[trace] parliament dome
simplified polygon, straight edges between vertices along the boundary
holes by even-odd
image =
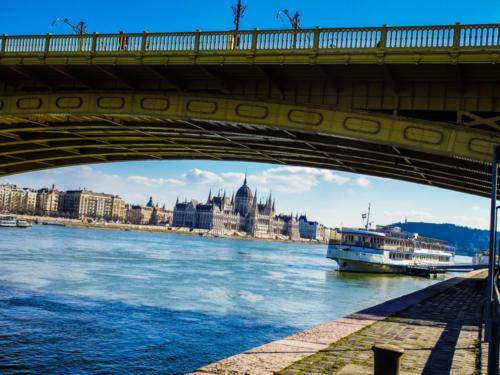
[[[253,194],[247,183],[246,175],[242,186],[237,190],[235,197],[235,210],[241,215],[246,215],[250,210],[252,204],[253,198]]]

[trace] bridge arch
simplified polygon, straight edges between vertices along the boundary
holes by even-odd
[[[296,105],[270,101],[230,98],[221,96],[107,91],[103,92],[76,92],[40,93],[0,96],[0,176],[43,169],[82,164],[152,159],[158,160],[199,159],[252,161],[325,168],[410,181],[485,196],[489,194],[490,164],[492,145],[500,143],[500,137],[493,132],[471,127],[350,110],[342,110],[313,105]]]

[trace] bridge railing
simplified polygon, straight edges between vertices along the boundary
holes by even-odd
[[[484,24],[486,25],[464,25],[461,27],[460,42],[460,46],[469,47],[495,47],[500,46],[500,25]]]
[[[344,49],[375,48],[380,46],[382,32],[381,28],[359,28],[353,29],[347,28],[343,29],[334,28],[330,29],[320,29],[319,32],[318,49],[333,49],[335,48]]]
[[[92,45],[93,39],[91,35],[73,36],[70,37],[66,35],[51,35],[45,38],[45,44],[48,52],[88,52],[92,51]]]
[[[386,49],[395,48],[447,48],[454,47],[456,26],[434,26],[430,27],[407,27],[387,28],[387,37],[385,45]]]
[[[5,53],[35,52],[44,52],[46,43],[45,37],[33,36],[19,36],[5,37],[5,35],[2,39],[1,51]]]
[[[145,51],[152,52],[175,51],[190,51],[194,50],[196,34],[189,32],[183,33],[153,33],[149,34],[145,33],[142,35],[143,49]]]
[[[136,34],[100,34],[96,35],[93,48],[93,51],[98,52],[106,52],[127,51],[140,52],[142,49],[142,34]]]
[[[255,30],[243,31],[158,33],[106,34],[62,35],[22,36],[12,36],[4,35],[0,37],[0,54],[42,54],[81,53],[104,54],[121,52],[145,54],[150,53],[163,53],[190,52],[197,53],[238,51],[267,52],[274,50],[300,51],[309,50],[333,53],[337,50],[372,49],[396,50],[403,49],[429,49],[452,48],[478,49],[490,47],[500,47],[500,24],[462,25],[398,27],[332,28],[322,28],[291,30]]]
[[[314,30],[258,30],[255,36],[256,38],[256,42],[255,46],[257,50],[279,50],[302,49],[310,49],[313,47],[314,37]]]
[[[195,51],[215,51],[238,50],[249,50],[252,46],[252,32],[248,31],[243,31],[239,32],[200,32],[196,33],[193,46]]]

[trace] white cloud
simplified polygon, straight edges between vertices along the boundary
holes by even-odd
[[[359,176],[361,177],[357,177],[356,180],[355,179],[357,185],[361,187],[367,187],[371,185],[371,181],[367,178],[363,176]]]
[[[336,185],[343,185],[351,181],[350,178],[333,172],[333,171],[315,168],[288,166],[284,166],[267,169],[258,174],[249,176],[249,182],[257,186],[257,188],[267,190],[271,187],[275,191],[287,193],[302,193],[307,192],[322,182],[332,183]]]
[[[225,189],[229,196],[242,184],[245,174],[239,171],[232,171],[217,173],[199,168],[193,168],[186,172],[177,175],[159,176],[150,176],[137,174],[123,175],[108,173],[91,166],[75,166],[16,175],[8,178],[0,179],[0,183],[5,182],[11,182],[22,186],[38,188],[50,186],[54,183],[60,190],[67,190],[85,188],[98,192],[112,193],[121,196],[127,203],[140,204],[145,204],[151,195],[161,206],[164,202],[167,207],[172,207],[177,197],[184,199],[194,198],[200,200],[204,200],[210,188],[214,194],[220,189]],[[258,190],[258,197],[266,196],[271,189],[277,196],[278,210],[306,210],[308,206],[301,194],[309,192],[321,184],[326,184],[336,186],[365,187],[370,185],[370,180],[363,177],[350,177],[346,174],[315,168],[288,166],[278,166],[265,169],[247,176],[249,184],[253,191]]]
[[[325,181],[330,181],[338,185],[343,185],[350,181],[350,178],[343,176],[342,176],[338,174],[334,174],[332,173],[330,177],[329,175],[326,179],[325,177]]]
[[[134,183],[151,187],[157,187],[166,185],[177,186],[181,186],[185,185],[185,181],[180,180],[171,178],[167,179],[159,178],[152,178],[144,176],[139,176],[136,175],[132,176],[127,176],[127,180]]]
[[[222,177],[210,171],[201,170],[197,168],[195,168],[186,173],[181,176],[183,180],[184,180],[186,184],[191,184],[212,185],[220,185],[223,181]]]

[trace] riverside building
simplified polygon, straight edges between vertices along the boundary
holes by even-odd
[[[146,206],[136,205],[126,205],[126,220],[128,223],[142,225],[166,225],[171,224],[172,218],[172,210],[166,210],[164,205],[161,209],[158,205],[158,203],[155,205],[151,196]]]
[[[80,219],[88,218],[112,221],[122,221],[125,217],[125,206],[124,202],[119,196],[101,193],[97,193],[85,189],[81,190],[73,190],[62,192],[59,196],[59,214],[64,217]]]
[[[323,240],[327,238],[327,230],[324,225],[321,224],[316,221],[308,221],[306,215],[301,215],[298,220],[299,224],[299,230],[301,239],[302,238],[314,240]]]
[[[186,227],[191,228],[195,227],[195,218],[196,208],[199,202],[193,199],[188,202],[186,198],[184,202],[179,202],[179,199],[177,199],[173,212],[173,219],[172,226],[177,227]]]
[[[293,215],[277,215],[275,201],[270,193],[264,200],[258,200],[257,192],[253,193],[248,185],[246,176],[243,183],[234,196],[228,197],[225,192],[220,191],[214,197],[210,191],[206,203],[200,203],[194,199],[181,202],[177,199],[173,212],[173,218],[172,227],[184,227],[209,230],[214,234],[219,235],[239,233],[245,235],[261,238],[287,238],[295,240],[300,238],[299,224],[298,217]]]
[[[42,188],[37,191],[36,206],[36,214],[44,216],[57,216],[58,212],[59,202],[59,192],[53,184],[50,189],[48,188]]]
[[[0,211],[4,211],[23,214],[34,214],[36,210],[37,197],[37,193],[35,190],[27,188],[21,188],[15,185],[9,184],[0,185]]]

